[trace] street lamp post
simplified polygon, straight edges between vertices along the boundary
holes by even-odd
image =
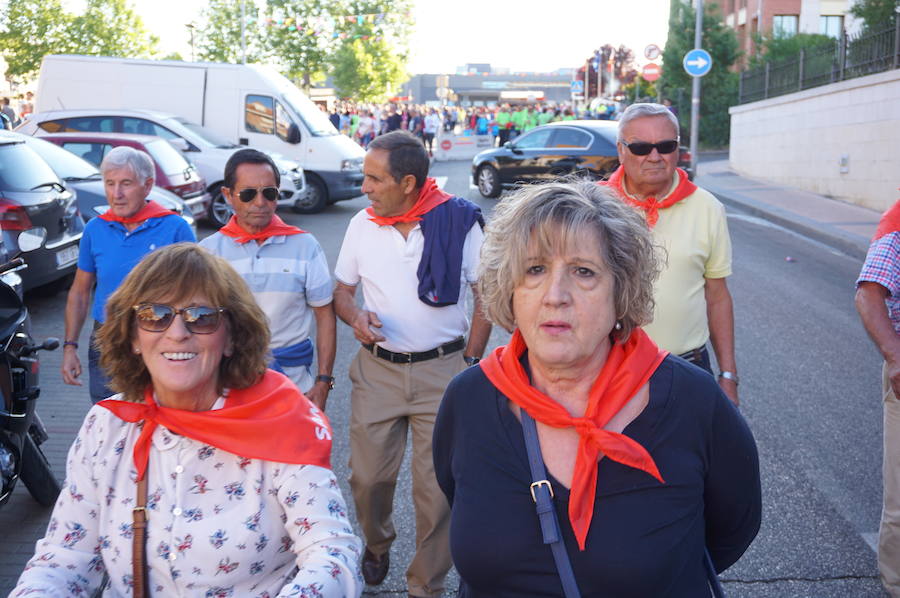
[[[192,22],[185,25],[188,29],[190,33],[191,58],[191,62],[195,62],[195,55],[194,48],[195,50],[194,41],[194,32],[195,26]]]

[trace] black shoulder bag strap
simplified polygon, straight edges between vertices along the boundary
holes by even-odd
[[[552,489],[547,477],[538,438],[536,425],[533,419],[524,409],[520,409],[521,419],[525,440],[532,480],[530,488],[531,495],[536,505],[537,514],[540,522],[544,543],[550,545],[566,598],[581,598],[565,545],[562,539],[556,512],[552,499]]]

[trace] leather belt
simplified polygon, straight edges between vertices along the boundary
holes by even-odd
[[[704,362],[707,350],[705,345],[686,352],[679,355],[681,358],[694,363]]]
[[[465,345],[465,340],[462,336],[431,350],[422,352],[411,352],[407,353],[399,352],[393,352],[373,344],[362,344],[363,347],[374,355],[391,363],[404,364],[409,364],[428,360],[453,353],[464,349]]]

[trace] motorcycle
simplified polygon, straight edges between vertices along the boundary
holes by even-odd
[[[49,338],[37,346],[31,337],[29,315],[21,295],[21,279],[16,272],[27,267],[20,257],[0,265],[0,395],[2,399],[0,406],[0,507],[8,501],[20,478],[34,499],[42,506],[49,507],[55,503],[61,488],[40,446],[49,437],[35,410],[36,402],[40,394],[39,379],[40,364],[37,354],[39,350],[55,350],[59,345],[59,339]],[[19,250],[26,251],[39,247],[46,236],[32,230],[23,232],[19,237]]]

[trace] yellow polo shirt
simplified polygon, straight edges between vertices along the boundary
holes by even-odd
[[[659,211],[659,218],[653,232],[656,243],[664,247],[667,253],[663,268],[654,290],[655,305],[653,322],[643,328],[662,349],[677,355],[702,346],[709,340],[709,334],[705,296],[705,278],[723,278],[732,274],[732,251],[724,206],[708,191],[698,188],[694,193],[670,207]],[[669,193],[674,190],[677,183],[677,174]]]

